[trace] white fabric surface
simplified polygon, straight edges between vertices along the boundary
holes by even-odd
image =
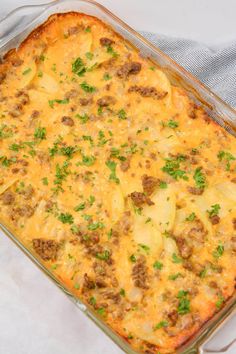
[[[113,343],[64,296],[25,256],[13,243],[0,232],[0,354],[122,354],[121,350]],[[107,6],[134,27],[140,30],[155,31],[181,37],[188,33],[189,39],[196,39],[209,44],[227,42],[236,38],[235,26],[236,0],[207,0],[198,0],[197,5],[195,0],[168,0],[164,1],[150,0],[121,0],[117,1],[111,0],[101,0],[100,2]],[[176,40],[169,39],[149,34],[149,38],[155,42],[159,41],[160,46],[180,61],[184,58],[179,55],[178,47],[175,46]],[[234,336],[236,325],[236,316],[232,324],[224,331],[217,335],[214,348],[226,345]],[[0,17],[6,12],[22,4],[43,2],[44,1],[8,0],[1,0]],[[217,92],[228,100],[229,96],[221,86]],[[190,45],[188,58],[193,58],[196,53]],[[196,27],[196,21],[202,13],[201,24]],[[236,354],[236,346],[226,353],[229,354]],[[191,59],[187,68],[191,70]],[[214,14],[212,15],[212,5],[214,5]],[[217,24],[221,20],[221,27]],[[184,41],[182,45],[189,43]],[[212,82],[207,82],[210,86]]]

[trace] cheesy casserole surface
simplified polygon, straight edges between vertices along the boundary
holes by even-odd
[[[171,353],[198,331],[205,322],[215,314],[234,293],[236,236],[236,139],[210,119],[203,109],[192,102],[182,88],[173,86],[163,71],[141,55],[109,27],[96,18],[78,13],[67,13],[50,17],[47,22],[34,31],[17,50],[9,51],[0,66],[0,221],[29,249],[39,258],[72,293],[93,309],[117,333],[130,343],[135,350],[148,354]]]

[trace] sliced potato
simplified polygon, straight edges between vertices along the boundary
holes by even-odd
[[[120,187],[118,186],[116,186],[113,191],[111,197],[111,211],[112,221],[114,222],[118,220],[123,212],[124,212],[124,198]]]
[[[46,73],[43,73],[43,76],[39,78],[39,76],[36,81],[36,85],[37,85],[39,90],[52,94],[57,92],[59,88],[59,85],[57,81],[51,76]]]
[[[143,216],[135,215],[134,222],[133,235],[134,239],[137,243],[138,244],[142,244],[147,246],[150,248],[152,255],[158,256],[161,252],[163,248],[163,238],[160,232],[154,224],[154,223],[150,222],[146,223],[145,220],[146,220]]]
[[[151,218],[152,221],[161,232],[168,231],[172,229],[174,224],[176,208],[176,199],[174,190],[170,186],[166,189],[161,189],[156,192],[151,198],[151,199],[155,204],[151,206],[146,205],[143,209],[143,213],[147,218]]]
[[[216,189],[221,193],[227,198],[235,202],[236,202],[236,184],[229,181],[227,181],[220,184],[216,185]]]
[[[21,89],[25,87],[30,84],[30,82],[34,79],[36,72],[36,65],[34,61],[32,60],[30,61],[25,61],[23,66],[20,68],[21,72],[19,86]]]

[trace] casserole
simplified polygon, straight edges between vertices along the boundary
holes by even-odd
[[[195,97],[204,104],[209,113],[213,116],[213,118],[221,123],[226,127],[232,131],[233,131],[233,127],[230,126],[235,116],[235,112],[222,103],[211,94],[202,86],[197,87],[196,91],[200,92],[200,96],[193,89],[191,92],[190,88],[192,79],[183,71],[177,67],[175,71],[173,68],[173,63],[162,55],[158,58],[153,55],[159,53],[154,51],[147,52],[148,47],[144,47],[144,42],[141,42],[134,38],[132,38],[132,32],[128,32],[125,37],[130,40],[139,47],[143,55],[148,55],[157,61],[162,67],[171,79],[172,82],[185,87],[189,91],[194,95],[198,97]],[[38,23],[45,19],[43,16],[47,17],[51,12],[49,11],[55,12],[62,11],[64,5],[65,7],[65,2],[60,2],[53,5],[50,5],[47,10],[47,14],[45,13],[38,18]],[[99,7],[95,6],[91,3],[83,2],[75,2],[79,8],[80,12],[92,13],[89,11],[98,11]],[[100,16],[115,27],[117,32],[119,28],[124,36],[125,27],[121,30],[119,22],[114,26],[113,18],[107,19],[105,13],[102,12],[101,14],[95,14],[100,17]],[[17,37],[16,37],[9,42],[9,38],[3,41],[3,51],[9,50],[12,46],[16,45]],[[228,303],[218,315],[214,317],[214,319],[219,316],[226,313],[228,309],[235,304],[235,300],[231,299]],[[34,247],[36,251],[43,247],[41,242],[38,238]],[[138,93],[144,96],[143,90],[140,91],[140,87],[136,90],[133,89],[132,95]],[[35,132],[43,141],[43,130]],[[201,333],[204,333],[204,327],[202,327],[202,330],[198,332],[198,340],[201,341]],[[189,343],[187,344],[191,347],[186,350],[190,352],[189,350],[193,350],[194,346],[196,347],[196,343],[193,344]],[[54,104],[61,103],[58,98],[51,103],[52,109],[53,109]],[[93,313],[89,309],[85,308],[89,315],[97,319]],[[120,342],[117,336],[116,339],[123,348],[126,348],[125,343],[121,341]],[[29,27],[27,27],[29,31],[36,26],[32,22]],[[24,71],[26,76],[29,72],[30,74],[28,66]],[[21,38],[22,34],[18,34],[18,40],[22,39]],[[211,328],[210,324],[211,322],[207,323],[207,328]],[[50,277],[56,278],[49,271]],[[178,75],[182,72],[183,79]],[[60,5],[62,7],[59,9],[56,7]],[[41,265],[46,272],[48,272],[45,268]],[[178,350],[184,350],[186,349],[182,348]],[[164,96],[159,98],[165,99]],[[83,6],[87,7],[84,10]],[[125,115],[124,110],[122,115]],[[35,259],[33,255],[30,253],[33,258]],[[64,215],[62,219],[65,220]],[[223,113],[223,119],[221,118]],[[54,246],[52,245],[51,250]],[[23,95],[22,93],[19,97]],[[68,6],[68,2],[66,5]],[[16,240],[16,242],[20,242]],[[211,323],[215,323],[214,321]],[[24,251],[28,252],[27,250]]]

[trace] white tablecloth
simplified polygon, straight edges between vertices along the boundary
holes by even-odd
[[[64,296],[16,247],[13,243],[0,233],[0,354],[122,354],[121,350],[113,343]],[[100,0],[101,3],[108,7],[133,27],[138,30],[156,32],[174,36],[185,37],[203,42],[207,44],[215,44],[229,41],[236,38],[235,22],[236,0],[161,0],[121,0],[117,1],[111,0]],[[25,4],[36,4],[44,1],[6,0],[1,0],[0,9],[0,17],[16,7]],[[214,341],[213,349],[219,345],[223,346],[234,336],[236,325],[236,317],[233,323],[226,330],[221,332]],[[226,354],[236,354],[236,346]]]

